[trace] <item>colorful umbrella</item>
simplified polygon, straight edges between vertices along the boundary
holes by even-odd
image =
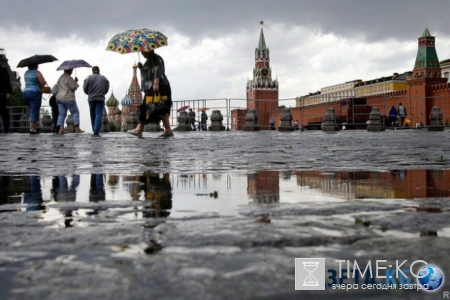
[[[127,30],[119,33],[113,36],[109,42],[106,50],[118,52],[122,54],[134,52],[147,52],[155,49],[161,47],[168,46],[167,37],[160,32],[155,30],[152,30],[145,28],[141,29],[133,30]]]
[[[188,107],[189,109],[189,106],[187,105],[185,106],[183,106],[178,109],[177,112],[185,111]]]
[[[17,66],[18,67],[27,67],[27,66],[39,64],[51,62],[58,60],[58,59],[51,55],[35,55],[21,60]]]
[[[209,108],[199,108],[198,111],[204,111],[209,110]]]
[[[78,68],[83,67],[92,67],[90,64],[83,60],[67,60],[69,61],[64,61],[57,69],[58,71],[62,70],[66,70]]]

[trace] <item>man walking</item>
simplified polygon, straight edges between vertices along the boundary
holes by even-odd
[[[7,108],[7,103],[10,99],[12,94],[12,88],[8,71],[6,68],[6,59],[4,55],[0,53],[0,115],[2,119],[3,123],[4,131],[5,133],[9,133],[9,129],[10,121],[9,111]]]
[[[196,130],[195,121],[196,115],[194,111],[193,111],[191,107],[189,110],[188,117],[189,115],[189,120],[191,128],[195,131]]]
[[[90,116],[92,127],[93,132],[95,137],[100,137],[99,133],[101,129],[103,112],[104,112],[105,102],[105,96],[109,89],[109,82],[107,78],[100,74],[99,66],[95,66],[91,68],[93,74],[86,78],[84,82],[83,88],[84,92],[88,95],[88,100],[90,112]]]
[[[208,117],[206,113],[204,112],[206,111],[202,111],[201,116],[201,130],[206,131],[207,129],[207,123]]]
[[[403,103],[399,103],[398,110],[397,109],[398,113],[399,123],[399,127],[404,127],[404,124],[405,118],[407,115],[406,108],[401,104]]]

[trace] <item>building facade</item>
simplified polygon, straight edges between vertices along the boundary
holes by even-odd
[[[354,93],[355,97],[362,97],[379,94],[387,93],[395,91],[405,90],[407,87],[407,78],[414,74],[410,71],[401,74],[395,73],[391,76],[387,76],[371,80],[358,82],[354,88]]]
[[[450,59],[446,59],[446,60],[440,62],[441,68],[442,77],[447,78],[447,82],[450,82]]]
[[[322,88],[320,91],[296,98],[296,106],[315,105],[313,104],[327,103],[355,97],[362,97],[404,90],[407,88],[407,78],[412,76],[413,72],[409,71],[401,74],[395,73],[391,75],[365,81],[359,79]]]
[[[335,101],[355,96],[355,87],[359,82],[360,84],[361,80],[353,80],[355,81],[351,81],[335,85],[322,88],[320,93],[322,97],[321,96],[321,101],[324,102]]]

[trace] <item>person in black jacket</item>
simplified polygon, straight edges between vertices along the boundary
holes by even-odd
[[[59,111],[58,106],[56,102],[56,96],[57,92],[55,93],[54,94],[52,90],[52,94],[49,100],[50,108],[51,106],[52,125],[52,132],[54,133],[58,133],[60,130],[60,126],[56,124],[59,116]]]
[[[9,129],[10,121],[9,111],[6,106],[7,106],[7,102],[11,99],[12,93],[12,88],[8,71],[6,68],[6,63],[7,61],[4,55],[0,54],[0,115],[2,119],[3,123],[4,131],[5,133],[9,133]]]
[[[202,111],[201,116],[201,130],[206,131],[207,129],[207,123],[208,117],[206,113],[204,112],[206,111]]]

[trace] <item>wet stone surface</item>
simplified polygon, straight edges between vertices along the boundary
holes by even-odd
[[[338,269],[335,260],[357,260],[364,266],[368,260],[404,261],[423,260],[438,265],[444,273],[450,274],[448,250],[450,243],[450,199],[447,194],[450,186],[435,185],[435,194],[441,193],[443,197],[429,196],[431,191],[408,198],[403,186],[391,193],[391,197],[344,197],[325,193],[318,195],[301,194],[304,201],[299,201],[299,191],[287,185],[289,173],[308,181],[302,187],[313,185],[317,181],[313,175],[303,176],[302,171],[320,171],[324,177],[335,172],[380,172],[380,177],[391,170],[428,170],[435,182],[443,178],[450,167],[450,132],[428,132],[423,129],[379,132],[349,131],[332,133],[316,132],[178,132],[172,139],[158,139],[154,133],[145,133],[143,140],[124,133],[108,133],[97,139],[88,134],[59,136],[50,134],[31,136],[19,134],[0,135],[0,175],[11,177],[37,175],[45,186],[48,177],[63,175],[117,174],[125,177],[148,172],[169,174],[173,178],[181,178],[187,174],[206,174],[194,181],[197,187],[205,176],[213,176],[208,185],[213,186],[216,174],[244,175],[230,185],[228,201],[237,200],[232,213],[220,210],[222,190],[215,201],[213,190],[205,189],[204,194],[179,188],[185,182],[173,180],[174,201],[170,207],[156,206],[157,188],[138,192],[136,199],[117,197],[107,192],[101,201],[84,200],[82,183],[76,200],[54,201],[50,192],[45,192],[39,210],[29,210],[30,206],[20,201],[10,201],[0,206],[0,299],[297,299],[304,296],[324,299],[440,299],[443,291],[450,290],[449,279],[437,293],[406,290],[338,290],[327,287],[326,291],[295,291],[295,258],[327,258],[327,268]],[[279,201],[258,201],[257,190],[261,188],[263,196],[271,192],[251,180],[260,170],[279,171]],[[199,199],[214,201],[211,207],[182,206],[184,192]],[[418,172],[407,184],[410,195],[415,195],[422,173]],[[253,202],[240,194],[233,194],[234,189],[243,189],[253,196]],[[334,185],[335,181],[320,180],[321,190],[328,191],[324,185]],[[357,196],[362,184],[351,183]],[[420,189],[429,190],[432,183],[428,182]],[[151,186],[146,178],[139,184]],[[373,193],[387,187],[379,186]],[[177,188],[181,196],[175,198]],[[343,283],[355,283],[349,279]]]

